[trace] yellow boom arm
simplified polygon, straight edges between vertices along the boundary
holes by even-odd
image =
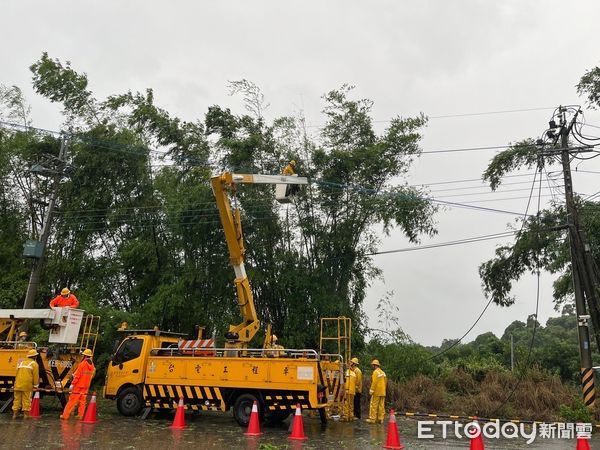
[[[237,184],[308,184],[307,178],[291,176],[248,174],[237,174],[226,172],[220,175],[211,178],[211,183],[224,232],[230,258],[230,262],[235,272],[235,278],[234,282],[237,292],[238,301],[243,321],[237,325],[230,325],[229,330],[226,336],[227,342],[226,347],[239,348],[247,346],[259,329],[260,325],[256,312],[250,284],[244,266],[244,259],[245,251],[241,221],[241,213],[238,207],[232,209],[229,193],[235,194]]]

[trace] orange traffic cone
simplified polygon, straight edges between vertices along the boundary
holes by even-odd
[[[259,419],[258,408],[257,401],[254,401],[252,408],[251,413],[248,429],[244,434],[248,436],[257,436],[261,435]]]
[[[96,397],[96,393],[95,391],[92,395],[90,402],[86,410],[82,423],[91,424],[93,424],[97,422],[97,410]]]
[[[474,434],[478,432],[476,428],[470,428],[472,429],[468,431],[471,436],[470,446],[470,450],[485,450],[484,445],[484,443],[481,428],[479,431],[478,436]]]
[[[388,423],[387,436],[386,442],[383,448],[392,449],[403,449],[404,447],[401,443],[396,420],[395,413],[394,409],[390,409],[390,418]]]
[[[30,413],[29,417],[35,419],[40,419],[41,418],[40,409],[40,395],[38,391],[35,392],[31,405]]]
[[[292,424],[292,432],[288,439],[297,440],[303,440],[307,439],[304,433],[304,429],[303,425],[302,414],[300,404],[297,404],[296,410]]]
[[[576,450],[591,450],[591,448],[589,442],[589,437],[583,437],[578,435],[577,438],[577,443]]]
[[[180,398],[179,401],[175,417],[173,423],[170,427],[170,428],[177,429],[181,429],[185,428],[185,411],[184,402],[183,398]]]

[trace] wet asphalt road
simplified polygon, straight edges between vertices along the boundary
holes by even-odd
[[[289,449],[378,449],[386,439],[385,425],[369,425],[361,421],[346,423],[331,421],[323,428],[317,418],[304,416],[305,432],[309,439],[301,442],[287,440],[289,420],[280,426],[262,426],[263,434],[257,438],[247,438],[229,414],[206,413],[196,416],[186,416],[186,430],[173,430],[169,428],[173,415],[154,416],[144,421],[134,418],[125,418],[110,412],[99,413],[99,423],[92,425],[83,424],[73,418],[68,422],[59,420],[59,410],[44,411],[41,420],[12,420],[9,413],[0,416],[1,447],[15,449],[29,448],[42,449],[141,449],[146,450],[161,449],[202,449],[206,448],[262,450]],[[417,439],[417,424],[415,420],[404,419],[398,421],[402,443],[406,449],[469,449],[469,440],[452,438],[444,440],[440,438],[429,440]],[[486,440],[485,449],[576,450],[575,440],[539,439],[527,446],[524,439],[498,440]],[[592,448],[600,448],[600,436],[596,436],[591,440]]]

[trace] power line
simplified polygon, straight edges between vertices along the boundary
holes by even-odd
[[[528,369],[537,331],[539,309],[540,291],[540,272],[539,263],[538,261],[537,266],[536,302],[532,335],[525,364],[525,368]],[[520,385],[524,377],[525,371],[522,371],[520,376],[516,384],[500,406],[496,408],[492,415],[496,415],[499,410],[508,403]],[[537,213],[536,215],[538,228],[540,221],[540,195],[538,195]],[[542,181],[540,176],[539,187],[538,192],[541,193],[541,185]],[[538,231],[538,239],[539,237],[539,229]],[[521,230],[524,229],[522,225]]]
[[[459,117],[482,116],[487,115],[494,115],[512,113],[527,112],[549,110],[554,110],[556,107],[540,107],[536,108],[532,108],[518,109],[506,110],[492,111],[482,112],[455,114],[432,116],[427,117],[431,119],[458,118]]]
[[[464,113],[450,114],[431,116],[427,116],[428,119],[437,119],[456,118],[476,116],[494,115],[515,113],[526,112],[541,111],[546,110],[555,110],[555,107],[537,107],[539,108],[534,108],[512,109],[508,110],[488,111],[482,112]],[[372,123],[390,123],[392,120],[373,120]],[[323,125],[307,125],[308,128],[323,128]]]
[[[419,250],[423,250],[435,248],[452,246],[465,244],[507,237],[516,235],[516,231],[507,231],[509,232],[504,232],[466,238],[452,241],[448,241],[434,244],[429,244],[412,247],[409,247],[397,249],[374,252],[365,254],[365,256],[370,256],[391,254],[409,252]]]
[[[436,182],[417,184],[412,186],[430,186],[446,184],[450,184],[470,182],[476,182],[485,183],[481,178],[475,178],[471,179],[462,179],[446,181]],[[520,174],[508,175],[503,175],[502,179],[508,178],[527,177],[531,176],[535,174],[535,172],[531,173]]]
[[[490,191],[492,190],[481,192],[466,193],[454,194],[448,195],[436,196],[437,199],[442,198],[461,197],[479,195],[495,195],[500,193],[517,192],[529,191],[529,189],[504,189],[506,190],[496,191]],[[543,188],[546,189],[548,188]]]
[[[156,154],[162,157],[167,157],[169,152],[165,152],[152,149],[146,146],[136,146],[117,143],[109,141],[100,140],[77,134],[70,134],[70,136],[93,145],[99,148],[120,151],[140,156],[145,156],[143,153],[128,151],[128,149],[133,150],[142,150],[142,151]],[[505,149],[510,146],[504,145],[472,147],[448,149],[428,150],[421,151],[419,155],[430,154],[439,154],[478,151]],[[0,121],[0,125],[5,127],[32,130],[60,136],[60,132],[2,121]],[[214,169],[215,165],[189,157],[185,157],[184,160],[189,163],[198,163],[195,167],[202,167]],[[182,165],[174,162],[172,165],[177,166]],[[594,147],[593,144],[588,147]]]
[[[481,184],[482,185],[472,186],[461,187],[453,188],[449,188],[437,190],[433,190],[429,191],[432,193],[439,192],[446,192],[464,190],[484,188],[487,187],[489,191],[489,185]],[[502,183],[500,187],[512,185],[517,185],[528,184],[531,182],[529,181],[523,181],[521,182],[514,182]],[[493,191],[496,192],[500,192],[498,191]],[[500,191],[503,192],[507,192],[505,191]]]
[[[433,355],[426,360],[434,359],[438,357],[447,352],[459,344],[470,332],[477,324],[481,319],[489,307],[493,299],[492,295],[480,314],[475,321],[464,334],[460,338],[447,348]],[[530,193],[529,198],[526,209],[525,214],[523,214],[523,219],[520,230],[516,233],[513,233],[518,236],[522,233],[528,214],[530,204],[534,189],[537,176],[537,172],[535,172],[536,175],[533,180]],[[539,217],[539,197],[542,195],[539,192],[538,199],[538,219]],[[541,186],[541,172],[540,174],[540,188]],[[538,279],[538,287],[539,285],[539,278]]]

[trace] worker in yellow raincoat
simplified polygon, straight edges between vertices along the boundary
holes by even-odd
[[[375,358],[372,362],[373,371],[370,388],[369,392],[371,396],[370,401],[370,405],[369,418],[365,421],[368,423],[383,423],[385,412],[385,402],[387,378],[385,373],[380,367],[380,362]]]
[[[17,370],[13,388],[14,392],[13,407],[13,418],[14,420],[22,409],[24,418],[29,418],[29,414],[31,407],[32,396],[33,390],[38,388],[39,382],[39,366],[35,359],[39,355],[35,349],[31,349],[27,354],[25,359],[20,359],[17,364]]]
[[[296,174],[295,170],[296,162],[295,160],[291,160],[287,166],[283,169],[282,174],[286,176],[291,176]]]
[[[349,367],[346,372],[345,381],[345,396],[343,406],[342,415],[341,419],[344,421],[351,421],[355,420],[354,413],[354,398],[356,391],[356,380],[357,382],[356,374],[353,368]]]
[[[287,166],[283,169],[282,174],[285,176],[297,176],[296,171],[296,162],[295,160],[291,160]],[[289,184],[291,185],[287,185],[286,192],[286,196],[294,195],[295,193],[299,191],[299,186],[296,184]]]
[[[362,372],[359,366],[359,359],[355,357],[351,359],[350,366],[354,371],[356,375],[356,392],[354,398],[354,403],[353,407],[354,411],[354,415],[357,419],[361,419],[361,408],[362,386]]]

